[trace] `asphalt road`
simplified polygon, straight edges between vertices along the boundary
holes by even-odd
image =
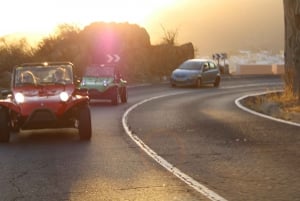
[[[234,103],[235,99],[246,94],[275,89],[281,81],[279,78],[262,77],[256,78],[225,79],[219,88],[205,87],[200,89],[182,88],[172,88],[166,84],[162,84],[130,88],[128,103],[114,106],[104,103],[95,103],[91,104],[93,135],[91,142],[79,142],[76,131],[25,132],[13,135],[10,144],[0,144],[0,201],[23,200],[158,200],[162,201],[177,200],[288,200],[300,200],[300,168],[299,128],[258,117],[241,110]],[[161,96],[165,96],[151,100],[139,105],[128,114],[126,121],[131,131],[160,157],[197,182],[207,188],[209,195],[199,192],[159,164],[134,142],[124,130],[122,123],[122,118],[127,109],[139,102]],[[219,196],[214,198],[214,193]]]

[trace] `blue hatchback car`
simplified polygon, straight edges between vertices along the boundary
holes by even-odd
[[[181,86],[193,86],[198,88],[202,86],[203,85],[209,84],[213,84],[214,87],[218,87],[220,84],[221,79],[221,75],[220,71],[218,67],[212,60],[204,59],[189,59],[182,63],[178,68],[173,71],[170,78],[170,82],[172,87]]]

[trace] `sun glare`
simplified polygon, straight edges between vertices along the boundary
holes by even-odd
[[[115,0],[97,1],[91,0],[79,1],[57,0],[48,1],[30,0],[25,1],[11,0],[6,2],[6,4],[0,15],[1,19],[5,19],[1,24],[1,28],[0,35],[18,32],[30,32],[49,33],[53,32],[55,27],[60,24],[67,23],[76,24],[81,27],[97,21],[110,22],[125,22],[138,24],[142,26],[144,25],[146,21],[162,9],[170,6],[179,0]]]
[[[74,19],[81,24],[85,25],[89,23],[94,21],[115,22],[125,22],[134,23],[142,25],[153,15],[161,9],[167,6],[169,6],[177,0],[152,0],[148,1],[134,0],[126,0],[128,1],[120,0],[111,0],[104,2],[96,2],[92,1],[92,4],[85,4],[86,8],[83,14],[79,16],[73,16],[73,20]]]

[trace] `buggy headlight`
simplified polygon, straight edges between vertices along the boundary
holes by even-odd
[[[104,86],[106,87],[108,85],[107,80],[104,80],[103,83]]]
[[[25,99],[23,94],[19,92],[15,94],[15,99],[17,103],[24,103],[24,101]]]
[[[69,96],[67,92],[61,92],[59,96],[60,96],[60,100],[64,102],[66,102],[69,98]]]

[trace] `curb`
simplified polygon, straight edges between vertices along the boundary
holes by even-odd
[[[264,92],[258,93],[247,95],[240,97],[235,100],[235,104],[241,109],[247,112],[255,115],[258,116],[275,121],[282,123],[283,123],[295,126],[300,127],[300,123],[298,123],[281,119],[277,118],[264,114],[257,112],[246,107],[241,104],[240,101],[246,98],[256,96],[268,94],[271,93],[280,92],[283,90],[278,90],[276,91]]]

